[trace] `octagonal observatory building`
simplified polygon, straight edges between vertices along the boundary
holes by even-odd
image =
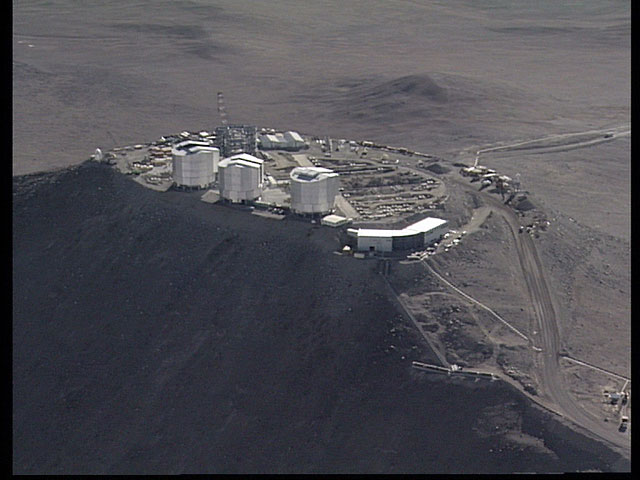
[[[214,182],[220,156],[219,149],[211,146],[208,142],[192,141],[188,140],[175,144],[172,148],[172,155],[173,163],[172,170],[174,183],[178,188],[197,189],[206,188]]]
[[[219,164],[219,189],[221,197],[233,203],[242,203],[255,200],[261,196],[263,184],[263,161],[247,154],[242,154],[223,159]]]
[[[334,208],[336,196],[339,190],[339,175],[331,170],[326,168],[318,167],[296,167],[290,172],[291,202],[291,208],[295,213],[302,214],[324,214],[331,213]]]

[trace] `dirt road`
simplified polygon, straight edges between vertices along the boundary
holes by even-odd
[[[583,409],[569,393],[561,378],[561,368],[559,363],[560,339],[558,324],[559,316],[554,304],[554,298],[549,289],[546,276],[535,245],[530,235],[518,233],[519,225],[517,217],[511,209],[489,194],[480,193],[492,208],[503,216],[510,228],[516,246],[521,267],[536,315],[537,325],[537,334],[529,333],[537,347],[543,349],[539,354],[539,373],[543,391],[565,417],[603,439],[627,451],[631,448],[629,436],[621,435],[613,425],[606,423]],[[455,182],[473,191],[470,186],[460,181]]]
[[[474,166],[478,165],[480,155],[491,152],[498,153],[503,152],[518,151],[519,154],[540,153],[546,153],[564,151],[592,146],[605,142],[609,142],[621,137],[627,136],[631,134],[630,126],[627,124],[611,128],[572,133],[551,135],[546,137],[535,139],[517,142],[505,145],[498,145],[477,150]]]
[[[556,406],[552,410],[559,412],[562,416],[623,451],[626,456],[630,453],[630,437],[617,431],[617,426],[605,422],[584,409],[569,393],[563,381],[559,359],[560,344],[559,315],[545,275],[545,271],[532,238],[526,234],[519,234],[519,224],[517,216],[511,208],[503,204],[499,199],[488,193],[479,191],[461,179],[449,178],[449,180],[476,194],[481,195],[489,207],[505,219],[509,227],[515,243],[521,268],[535,313],[537,325],[534,332],[527,332],[536,349],[537,373],[540,379],[542,391],[536,402],[548,407],[547,401]],[[401,169],[419,172],[416,168],[402,165]]]
[[[489,307],[476,299],[465,293],[447,280],[433,269],[433,268],[424,257],[421,262],[424,268],[463,297],[473,303],[487,311],[498,320],[520,337],[529,342],[529,340],[526,335],[521,332],[505,320]]]

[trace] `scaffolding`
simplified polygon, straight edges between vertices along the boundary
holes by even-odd
[[[223,125],[215,129],[216,137],[216,146],[220,149],[222,156],[226,158],[239,153],[247,153],[253,155],[256,153],[256,127],[247,125]]]

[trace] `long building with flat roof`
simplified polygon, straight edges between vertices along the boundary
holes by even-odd
[[[260,146],[261,150],[279,149],[297,151],[306,146],[304,139],[295,131],[287,131],[283,133],[273,133],[263,134],[259,136]]]
[[[422,248],[434,242],[447,232],[448,226],[448,221],[441,219],[432,217],[428,217],[402,229],[371,229],[361,228],[357,230],[357,249],[360,251],[368,251],[389,252],[399,250],[406,250]]]

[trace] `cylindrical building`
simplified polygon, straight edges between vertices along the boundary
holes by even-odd
[[[296,167],[290,172],[291,184],[291,208],[295,213],[304,214],[324,214],[329,213],[333,210],[335,203],[335,198],[339,190],[339,175],[329,169],[318,167]]]
[[[226,158],[219,162],[219,186],[220,196],[225,199],[235,203],[250,201],[257,199],[262,194],[262,168],[260,164],[239,158]]]
[[[218,168],[219,152],[217,148],[209,146],[206,142],[185,141],[177,144],[172,148],[173,168],[173,180],[177,187],[200,188],[205,188],[211,185],[215,179],[215,174]]]

